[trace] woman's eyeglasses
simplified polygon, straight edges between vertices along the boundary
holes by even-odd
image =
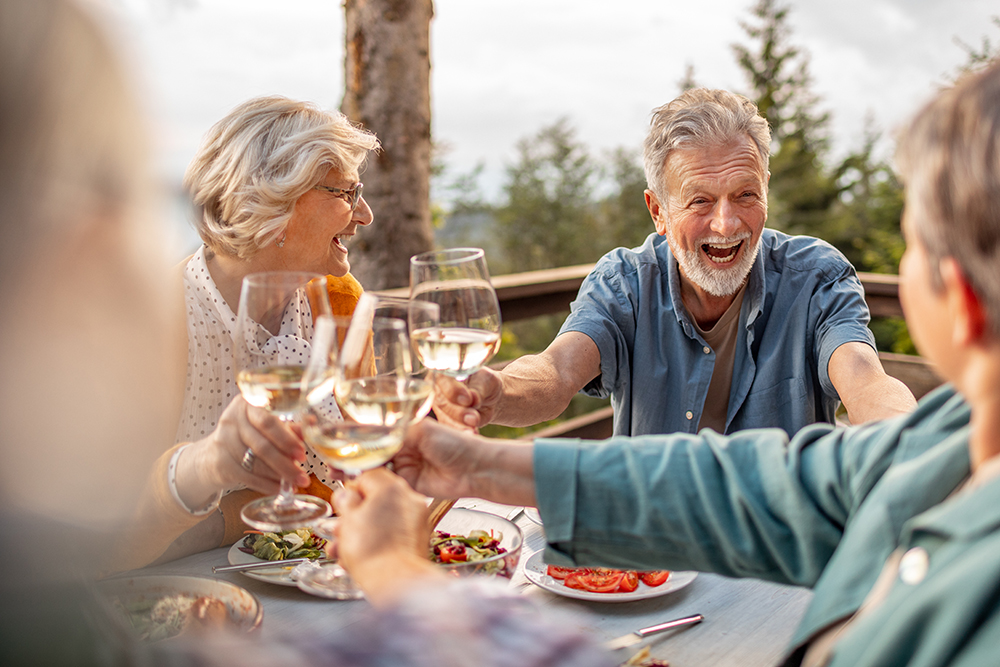
[[[350,205],[350,209],[353,214],[362,196],[363,184],[359,182],[351,188],[346,189],[336,188],[323,185],[317,185],[313,188],[331,193],[337,197],[344,199]]]

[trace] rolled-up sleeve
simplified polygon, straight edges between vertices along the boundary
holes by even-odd
[[[825,394],[839,398],[838,392],[829,377],[828,366],[834,351],[843,344],[851,342],[863,342],[876,349],[874,336],[868,326],[870,315],[864,295],[864,288],[852,267],[848,264],[838,273],[819,285],[814,293],[810,306],[816,313],[815,356],[817,360],[819,381]]]
[[[841,540],[850,513],[867,491],[856,484],[859,479],[874,480],[889,465],[898,427],[887,423],[882,429],[836,429],[825,424],[804,428],[790,441],[782,429],[758,429],[724,437],[706,429],[697,435],[621,437],[599,442],[541,439],[534,441],[537,503],[545,522],[547,562],[641,569],[707,570],[728,576],[753,577],[800,585],[813,585]]]

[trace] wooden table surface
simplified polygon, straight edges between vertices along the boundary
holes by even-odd
[[[643,643],[618,652],[622,661],[647,644],[654,657],[669,661],[672,667],[752,667],[774,665],[780,658],[812,594],[808,590],[756,580],[737,580],[701,573],[688,587],[667,595],[629,602],[611,603],[570,599],[535,586],[524,577],[524,562],[545,545],[542,528],[521,511],[514,520],[526,535],[519,566],[510,584],[514,591],[531,597],[545,610],[552,609],[602,642],[646,626],[697,613],[705,615],[703,623],[673,630],[646,639]],[[314,597],[294,588],[260,581],[238,573],[212,574],[212,566],[228,564],[226,547],[143,569],[136,573],[206,576],[230,581],[254,593],[265,607],[261,635],[265,640],[270,633],[327,632],[352,625],[366,601],[337,601]],[[455,505],[505,516],[518,508],[465,498]]]

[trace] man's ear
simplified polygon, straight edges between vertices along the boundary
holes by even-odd
[[[666,235],[667,225],[667,214],[665,208],[660,203],[655,193],[647,188],[644,192],[645,202],[655,226],[657,233],[662,236]]]
[[[951,257],[944,257],[939,264],[939,269],[946,293],[949,310],[953,324],[953,342],[959,346],[975,345],[982,341],[988,330],[986,314],[981,300],[956,260]]]

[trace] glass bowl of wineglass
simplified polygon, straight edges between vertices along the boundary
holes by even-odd
[[[265,272],[247,275],[243,281],[235,328],[233,351],[237,384],[244,399],[250,404],[267,410],[283,421],[293,421],[297,415],[304,371],[310,357],[314,323],[323,317],[331,317],[325,277],[317,274],[297,272]],[[242,509],[241,516],[247,524],[260,530],[275,532],[308,526],[331,513],[331,506],[321,499],[306,495],[296,495],[290,481],[282,479],[279,494],[251,502]]]
[[[498,299],[489,277],[484,251],[478,248],[456,248],[419,254],[411,257],[411,300],[436,304],[437,311],[411,311],[411,335],[420,360],[427,369],[464,380],[488,363],[500,348],[501,316]]]

